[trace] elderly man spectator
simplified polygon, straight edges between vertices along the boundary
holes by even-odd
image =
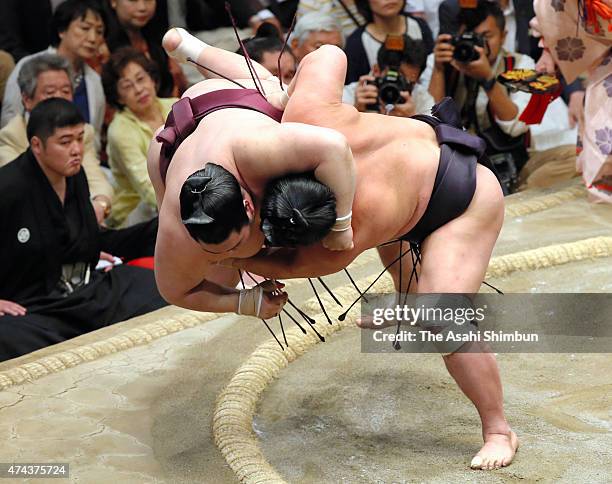
[[[312,12],[303,16],[297,21],[293,32],[290,39],[290,44],[298,63],[308,54],[319,48],[322,45],[328,44],[337,46],[343,49],[344,43],[344,37],[341,29],[334,17],[324,13]]]
[[[157,220],[121,231],[106,230],[99,227],[89,201],[87,182],[81,170],[83,151],[84,122],[75,105],[63,99],[54,98],[41,101],[31,113],[27,134],[30,146],[19,158],[0,170],[0,255],[2,267],[0,274],[0,362],[114,323],[160,308],[166,304],[157,291],[153,270],[123,265],[113,268],[114,254],[128,260],[153,255],[157,228]],[[95,270],[100,259],[109,262],[111,270]]]
[[[101,6],[96,0],[67,0],[56,9],[53,15],[53,30],[52,47],[46,50],[21,59],[8,80],[2,106],[1,126],[5,126],[14,116],[23,112],[23,108],[17,80],[20,70],[24,63],[32,57],[48,53],[55,53],[69,61],[73,77],[72,81],[74,85],[73,95],[74,101],[86,121],[93,126],[98,137],[102,127],[105,105],[105,100],[99,75],[87,64],[88,60],[95,58],[104,39],[105,23],[105,16]]]
[[[54,54],[47,53],[33,57],[22,65],[17,81],[20,91],[25,113],[14,116],[8,124],[0,130],[0,166],[5,165],[15,159],[28,149],[28,141],[26,131],[27,118],[36,105],[46,99],[53,97],[60,97],[73,102],[73,90],[69,75],[69,66],[66,60]],[[94,146],[94,128],[86,123],[84,134],[84,149],[83,164],[92,197],[92,203],[99,223],[110,213],[113,190],[101,168]]]

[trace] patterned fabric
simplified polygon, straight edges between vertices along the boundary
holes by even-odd
[[[602,29],[596,33],[585,30],[584,19],[579,15],[578,0],[535,0],[534,6],[540,25],[544,26],[544,42],[568,82],[572,82],[579,74],[586,73],[588,77],[585,99],[585,121],[580,131],[581,145],[576,167],[582,174],[587,188],[596,201],[612,202],[612,46],[612,30]],[[601,25],[607,25],[607,20],[601,19]]]

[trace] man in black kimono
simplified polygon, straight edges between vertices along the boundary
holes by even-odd
[[[107,272],[95,270],[101,251],[131,259],[153,255],[157,228],[157,220],[122,230],[113,231],[98,228],[85,176],[82,169],[84,121],[75,106],[67,100],[54,98],[43,101],[32,111],[27,130],[30,148],[16,160],[0,169],[0,361],[16,357],[38,349],[123,320],[152,311],[166,304],[157,291],[153,271],[143,268],[120,265]],[[102,254],[108,260],[109,254]]]

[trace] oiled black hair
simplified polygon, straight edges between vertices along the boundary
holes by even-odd
[[[48,138],[53,135],[56,129],[60,128],[76,126],[84,123],[83,118],[76,106],[72,103],[62,98],[49,98],[37,104],[32,111],[27,126],[27,137],[30,142],[34,136],[40,138],[44,144]]]
[[[187,178],[182,187],[180,195],[180,204],[182,221],[190,235],[197,241],[208,244],[217,244],[226,240],[233,231],[238,231],[248,224],[249,220],[243,202],[243,198],[240,185],[234,176],[224,168],[214,163],[207,163],[204,169],[198,170]]]
[[[270,181],[267,185],[262,202],[261,215],[261,227],[268,245],[276,247],[286,247],[307,246],[319,241],[327,235],[335,222],[336,216],[336,202],[333,192],[325,185],[317,181],[311,173],[286,176]]]
[[[498,3],[488,0],[479,0],[476,8],[461,8],[458,17],[459,24],[465,26],[467,31],[471,31],[473,30],[490,16],[494,17],[495,21],[501,32],[504,32],[506,24],[504,13]]]

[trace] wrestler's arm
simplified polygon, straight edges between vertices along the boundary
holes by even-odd
[[[213,260],[207,259],[205,253],[191,242],[188,235],[182,234],[185,230],[180,223],[169,217],[167,212],[162,205],[159,217],[159,226],[155,252],[155,273],[157,285],[161,295],[170,303],[188,309],[211,312],[236,312],[238,305],[239,290],[214,283],[209,280],[216,267]]]
[[[313,171],[316,179],[330,188],[336,197],[336,210],[339,217],[350,213],[355,191],[356,168],[351,150],[345,137],[340,133],[332,129],[298,123],[282,123],[264,131],[258,130],[241,134],[234,145],[233,152],[237,168],[249,186],[264,187],[268,181],[289,174]]]
[[[232,259],[226,263],[232,267],[255,273],[268,278],[281,279],[312,277],[318,277],[335,273],[347,267],[364,249],[357,244],[353,249],[339,252],[329,252],[319,245],[297,249],[277,249],[265,250],[248,259]]]
[[[285,93],[278,91],[267,96],[268,101],[279,109],[288,109],[282,120],[295,121],[297,117],[303,122],[308,122],[301,118],[311,116],[315,119],[322,114],[317,108],[321,106],[340,106],[342,102],[342,97],[347,67],[347,61],[345,53],[338,47],[330,45],[323,45],[303,58],[299,65],[296,73]]]

